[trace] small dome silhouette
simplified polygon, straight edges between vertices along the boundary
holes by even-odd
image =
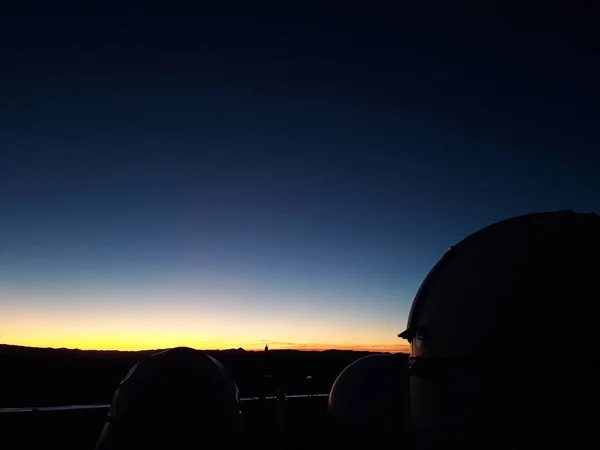
[[[334,383],[329,396],[328,407],[329,413],[337,415],[381,419],[392,416],[403,415],[408,403],[408,383],[407,364],[399,357],[387,354],[377,354],[363,357],[351,364],[343,370]]]
[[[239,419],[239,392],[235,383],[227,371],[219,361],[200,351],[184,347],[180,347],[157,353],[135,364],[120,384],[114,395],[107,421],[96,448],[100,450],[115,450],[135,447],[134,442],[147,448],[179,448],[197,448],[208,436],[226,439],[237,426]]]
[[[406,441],[409,421],[408,386],[407,364],[402,358],[388,354],[379,354],[363,357],[345,368],[336,380],[331,390],[328,403],[329,433],[331,446],[341,450],[380,448],[398,442],[397,437],[402,435]]]

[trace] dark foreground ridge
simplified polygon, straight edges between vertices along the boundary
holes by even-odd
[[[136,362],[157,352],[157,350],[131,351],[101,351],[91,350],[40,348],[0,344],[0,367],[4,368],[0,382],[0,408],[35,407],[110,403],[115,388],[130,369]],[[264,395],[275,395],[283,386],[288,394],[304,393],[307,375],[312,377],[311,389],[316,393],[328,393],[336,378],[347,365],[362,357],[376,352],[347,351],[337,350],[325,351],[269,350],[268,358],[260,351],[247,351],[239,349],[206,351],[206,353],[218,359],[230,371],[238,386],[242,397],[254,397]]]
[[[19,448],[59,447],[63,449],[93,449],[98,440],[111,416],[108,407],[119,384],[138,361],[148,361],[157,351],[89,351],[0,345],[0,367],[4,368],[0,381],[0,438],[4,442],[19,442]],[[267,353],[234,349],[221,351],[206,352],[220,361],[231,373],[240,389],[240,403],[243,449],[307,449],[331,448],[332,441],[327,413],[328,394],[337,377],[349,364],[372,353],[334,350],[326,351],[272,350]],[[148,409],[155,408],[162,398],[159,391],[150,401]],[[400,354],[405,362],[407,355]]]

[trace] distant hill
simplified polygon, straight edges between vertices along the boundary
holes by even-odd
[[[41,348],[0,344],[0,365],[2,372],[0,379],[0,407],[40,406],[101,403],[109,403],[116,387],[134,363],[162,349],[138,351],[92,350]],[[359,358],[376,352],[363,352],[343,350],[310,351],[300,350],[269,350],[267,361],[263,351],[249,351],[240,348],[225,350],[210,350],[205,352],[221,361],[229,370],[236,381],[243,396],[271,395],[283,386],[300,386],[309,374],[315,389],[322,393],[327,393],[340,372],[348,365]],[[400,354],[402,358],[408,355]]]
[[[50,347],[36,347],[6,344],[0,344],[0,354],[7,352],[32,351],[44,351],[48,350],[61,351],[70,351],[92,353],[111,354],[109,353],[120,354],[146,354],[158,352],[168,348],[162,348],[142,350],[84,350],[77,348],[68,348],[62,347],[58,348]],[[366,353],[370,354],[379,353],[386,353],[390,354],[390,352],[371,352],[355,350],[342,350],[336,349],[314,350],[295,349],[269,349],[269,353],[276,352],[294,352],[317,353]],[[263,353],[263,350],[247,350],[240,347],[229,349],[213,349],[203,350],[209,353],[221,353],[240,352]],[[403,354],[401,351],[394,354]]]

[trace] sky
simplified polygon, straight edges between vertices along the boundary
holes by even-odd
[[[532,10],[483,5],[469,11],[388,4],[257,8],[241,4],[184,11],[79,6],[66,10],[13,10],[0,18],[0,37],[4,43],[0,63],[0,343],[88,349],[151,349],[183,345],[198,348],[242,348],[357,349],[373,351],[407,351],[407,343],[396,336],[405,328],[410,305],[422,280],[448,247],[486,225],[518,214],[564,209],[599,213],[598,169],[599,67],[596,35],[589,14],[556,9]]]

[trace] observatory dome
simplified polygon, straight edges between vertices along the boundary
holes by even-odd
[[[570,211],[557,211],[516,216],[490,225],[470,235],[448,250],[426,277],[416,295],[409,316],[407,329],[399,335],[412,343],[409,373],[411,420],[416,449],[477,448],[502,449],[510,448],[541,449],[576,448],[585,445],[577,443],[595,439],[594,415],[574,413],[591,410],[600,400],[598,352],[600,337],[596,330],[600,298],[600,216]]]
[[[401,357],[387,354],[377,354],[363,357],[351,364],[342,371],[333,385],[329,396],[328,407],[329,413],[340,416],[380,419],[404,414],[403,412],[408,404],[408,385],[407,364]]]
[[[231,432],[239,418],[239,393],[235,383],[227,371],[219,361],[200,351],[183,347],[179,347],[157,353],[135,364],[122,381],[114,394],[106,425],[99,440],[97,448],[108,449],[125,448],[133,439],[139,441],[143,438],[149,438],[156,444],[165,439],[172,448],[176,448],[175,442],[177,437],[186,440],[185,448],[197,448],[187,446],[201,435]]]
[[[403,441],[409,441],[409,415],[407,363],[399,356],[379,354],[363,357],[345,368],[336,380],[330,392],[328,404],[328,423],[330,447],[341,450],[349,450],[371,448],[384,448],[392,443],[397,446],[399,442],[398,437]]]
[[[600,217],[593,214],[560,211],[517,216],[488,226],[472,234],[449,249],[424,280],[413,302],[409,317],[407,330],[399,336],[411,341],[411,352],[413,357],[516,357],[563,358],[566,354],[586,356],[597,353],[599,335],[594,330],[600,295]],[[567,335],[573,339],[561,339]]]

